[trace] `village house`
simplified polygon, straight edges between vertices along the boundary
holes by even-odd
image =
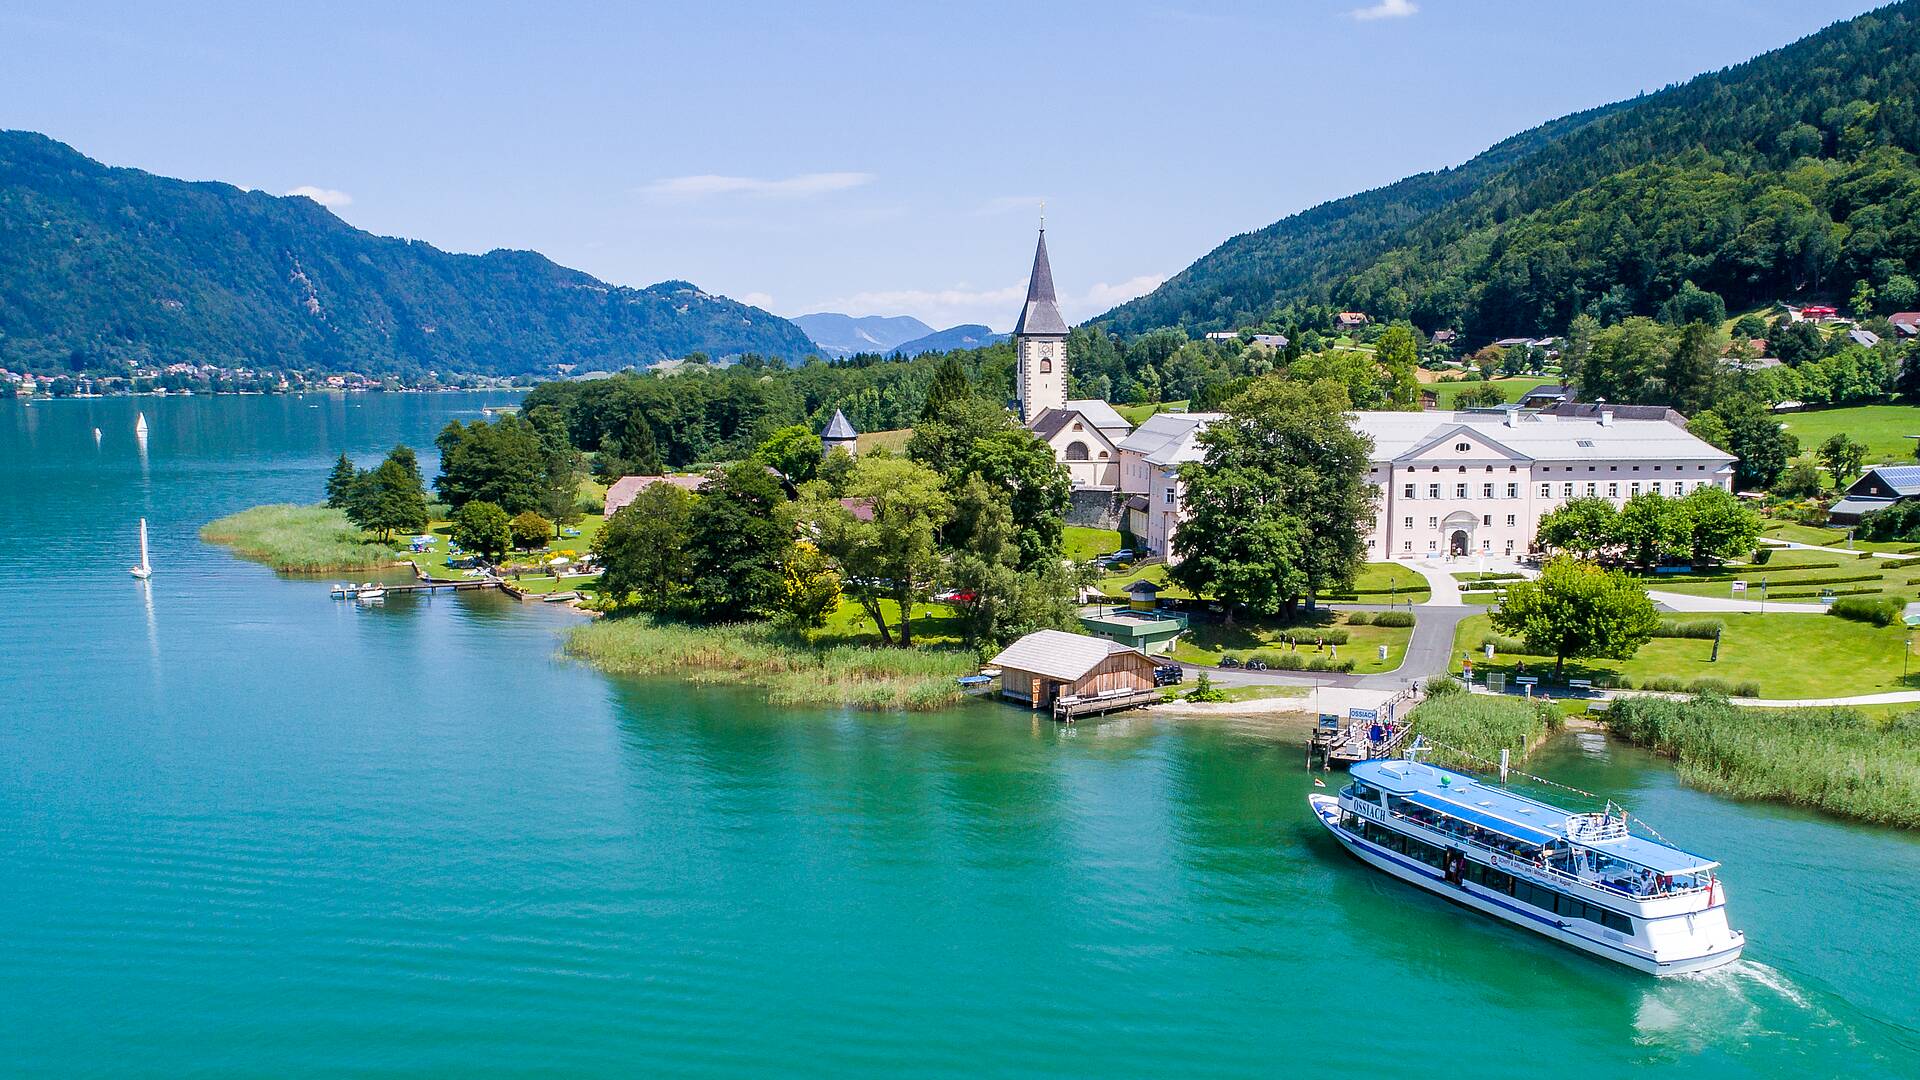
[[[1876,466],[1848,487],[1842,499],[1829,509],[1829,522],[1840,525],[1856,525],[1869,514],[1920,496],[1920,465]]]
[[[1920,312],[1897,312],[1889,316],[1889,321],[1899,335],[1905,337],[1911,337],[1920,336]]]
[[[1349,311],[1338,312],[1335,318],[1335,325],[1338,330],[1349,331],[1361,329],[1369,323],[1370,319],[1365,313]]]
[[[603,517],[611,518],[620,510],[631,504],[642,490],[657,483],[666,483],[696,494],[709,478],[703,475],[682,474],[667,476],[623,476],[609,486],[604,502]]]

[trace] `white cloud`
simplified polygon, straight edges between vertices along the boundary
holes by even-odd
[[[1381,0],[1371,6],[1355,9],[1348,13],[1355,20],[1366,21],[1411,17],[1419,11],[1418,4],[1411,0]]]
[[[1136,276],[1116,284],[1100,283],[1092,287],[1083,297],[1080,305],[1068,304],[1069,309],[1065,313],[1070,319],[1089,318],[1102,313],[1117,305],[1146,294],[1164,283],[1167,276],[1163,274],[1147,274]]]
[[[347,192],[310,185],[301,185],[285,192],[286,196],[303,196],[329,208],[337,208],[347,206],[354,201]]]
[[[766,310],[772,310],[774,303],[773,296],[765,292],[754,291],[743,294],[737,298],[740,302]]]
[[[741,195],[764,198],[807,198],[851,189],[871,183],[876,176],[863,172],[821,172],[772,179],[708,174],[658,179],[640,189],[644,194],[663,199],[690,200],[729,195]]]

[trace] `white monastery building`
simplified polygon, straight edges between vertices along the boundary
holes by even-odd
[[[1488,410],[1361,412],[1349,414],[1355,429],[1374,443],[1368,478],[1380,497],[1367,545],[1369,560],[1486,554],[1517,555],[1532,551],[1540,517],[1577,497],[1602,497],[1618,505],[1643,492],[1679,497],[1706,485],[1732,490],[1734,458],[1684,430],[1684,419],[1672,411],[1600,406],[1561,411],[1533,411],[1510,406]],[[1205,460],[1199,437],[1219,413],[1157,413],[1134,428],[1105,401],[1068,399],[1067,327],[1058,309],[1043,229],[1038,245],[1025,306],[1015,328],[1017,414],[1068,469],[1074,486],[1129,495],[1126,521],[1138,548],[1175,560],[1170,543],[1183,514],[1180,466]]]

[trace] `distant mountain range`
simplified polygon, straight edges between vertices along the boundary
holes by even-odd
[[[1316,307],[1364,311],[1376,318],[1408,318],[1423,329],[1453,328],[1472,340],[1557,331],[1580,311],[1608,320],[1656,312],[1689,281],[1721,295],[1734,310],[1780,298],[1819,296],[1847,302],[1864,282],[1888,306],[1914,307],[1920,235],[1910,224],[1920,195],[1920,2],[1905,0],[1830,27],[1761,57],[1649,95],[1567,116],[1506,140],[1464,164],[1321,205],[1226,241],[1151,293],[1107,312],[1093,322],[1125,336],[1172,325],[1196,332],[1242,328]]]
[[[860,353],[888,353],[901,344],[934,333],[933,328],[911,316],[867,316],[857,317],[836,313],[814,313],[791,319],[825,355],[840,358]]]
[[[823,355],[840,358],[863,353],[912,357],[926,352],[978,347],[1006,339],[1007,335],[998,334],[981,324],[965,324],[937,331],[912,316],[852,316],[836,313],[818,313],[795,317],[792,322],[805,332]]]
[[[0,131],[0,366],[34,370],[123,370],[127,362],[355,370],[372,375],[421,373],[515,375],[637,367],[699,351],[717,359],[746,352],[795,360],[815,350],[804,332],[783,318],[674,280],[640,289],[614,286],[528,251],[496,250],[480,256],[447,253],[422,242],[376,236],[350,226],[307,197],[275,197],[221,183],[188,182],[100,164],[39,133]]]

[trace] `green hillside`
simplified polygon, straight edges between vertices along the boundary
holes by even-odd
[[[749,352],[778,357],[804,356],[812,347],[798,327],[768,313],[675,281],[638,289],[612,286],[529,251],[499,251],[477,256],[446,253],[424,243],[377,236],[353,228],[311,200],[246,191],[221,183],[191,183],[100,164],[41,134],[0,131],[0,366],[38,371],[123,370],[125,362],[182,362],[393,373],[551,374],[559,364],[614,369],[702,351],[716,357]]]
[[[1653,313],[1688,279],[1723,296],[1731,308],[1798,296],[1850,297],[1859,281],[1909,305],[1920,242],[1912,211],[1920,204],[1920,49],[1920,1],[1907,0],[1834,26],[1753,60],[1638,99],[1568,117],[1509,140],[1461,166],[1314,208],[1223,244],[1151,294],[1108,312],[1097,321],[1122,335],[1175,324],[1194,332],[1255,324],[1288,305],[1330,305],[1462,331],[1469,342],[1562,328],[1580,310],[1608,318]]]

